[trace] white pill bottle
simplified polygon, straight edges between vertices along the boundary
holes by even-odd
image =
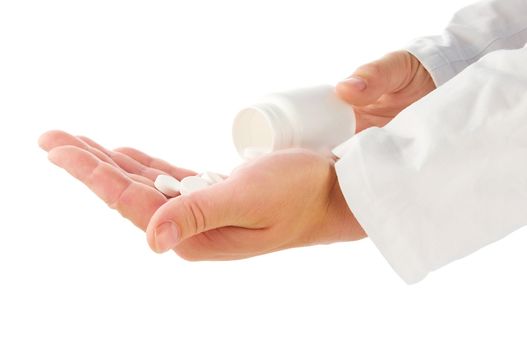
[[[329,85],[321,85],[275,93],[264,97],[255,103],[241,110],[235,117],[232,130],[233,140],[238,153],[244,158],[251,158],[255,155],[293,147],[307,148],[316,151],[327,151],[350,138],[355,133],[356,121],[352,106],[338,97],[333,86]]]

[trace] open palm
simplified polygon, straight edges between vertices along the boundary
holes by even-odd
[[[165,162],[151,157],[137,150],[130,148],[124,148],[114,151],[107,150],[86,137],[76,137],[62,131],[51,131],[42,135],[38,143],[48,154],[50,161],[67,170],[70,174],[84,183],[96,194],[112,208],[118,211],[140,228],[145,231],[150,220],[155,211],[168,200],[168,199],[153,187],[154,180],[160,174],[167,174],[179,178],[196,174],[189,170],[175,167]]]
[[[358,239],[364,237],[364,233],[349,210],[341,193],[334,169],[334,159],[304,150],[288,150],[261,157],[238,168],[224,181],[191,194],[168,199],[153,187],[153,182],[159,174],[167,174],[178,179],[197,174],[193,171],[176,167],[131,148],[108,150],[86,137],[76,137],[62,131],[51,131],[42,135],[39,141],[40,146],[47,151],[50,161],[63,168],[86,185],[105,202],[147,233],[147,240],[153,251],[162,252],[172,249],[187,260],[224,260],[239,259],[293,247]],[[167,225],[172,229],[165,233]]]

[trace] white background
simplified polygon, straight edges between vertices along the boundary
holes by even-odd
[[[51,164],[36,143],[39,134],[48,129],[58,128],[89,136],[108,147],[133,146],[187,168],[227,172],[239,162],[230,139],[231,120],[237,110],[259,96],[273,91],[322,83],[335,83],[352,72],[357,66],[403,46],[415,37],[438,33],[454,12],[469,0],[430,1],[413,0],[223,1],[43,1],[1,0],[0,7],[0,151],[1,160],[0,299],[0,349],[116,349],[120,348],[167,349],[518,349],[526,349],[527,241],[525,229],[435,272],[416,285],[408,286],[395,274],[369,240],[290,250],[241,261],[187,263],[173,254],[157,255],[148,249],[143,233],[103,204],[81,184]]]

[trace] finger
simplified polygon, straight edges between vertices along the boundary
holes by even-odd
[[[384,126],[394,118],[391,118],[364,113],[357,113],[355,133],[358,133],[368,128],[373,126],[380,127]]]
[[[112,151],[111,151],[99,144],[93,140],[87,137],[82,135],[78,135],[77,137],[84,142],[93,148],[99,150],[105,154],[110,157],[112,156]]]
[[[113,165],[117,166],[117,164],[106,154],[100,150],[92,147],[79,138],[60,130],[51,130],[41,135],[38,142],[40,147],[46,151],[49,151],[54,148],[60,146],[70,145],[75,146],[79,148],[84,149],[92,153],[101,160]]]
[[[106,153],[99,149],[91,146],[79,138],[59,130],[53,130],[45,133],[40,137],[38,142],[40,147],[46,151],[49,151],[56,147],[70,145],[86,150],[93,154],[101,160],[118,168],[120,167]],[[154,186],[153,181],[145,177],[134,175],[136,174],[128,174],[125,169],[123,172],[124,173],[134,180],[153,187]]]
[[[126,155],[141,164],[147,167],[157,169],[162,171],[174,177],[179,180],[185,177],[190,176],[196,175],[197,173],[191,170],[186,169],[174,166],[163,160],[156,158],[150,156],[138,150],[132,148],[126,147],[118,148],[113,151]]]
[[[199,191],[173,198],[157,210],[150,222],[147,229],[147,236],[148,242],[152,249],[158,252],[163,252],[174,247],[180,242],[199,233],[226,226],[244,226],[244,220],[248,205],[241,202],[235,182],[227,180],[223,182]]]
[[[111,158],[117,165],[130,174],[134,174],[146,178],[152,185],[158,175],[166,174],[165,172],[158,169],[151,168],[144,165],[140,163],[134,159],[124,154],[114,151],[109,150],[105,148],[89,138],[84,136],[80,136],[78,137],[92,147],[99,150]]]
[[[146,231],[149,220],[156,210],[166,202],[166,198],[160,193],[151,187],[141,183],[132,180],[115,167],[101,160],[91,153],[85,150],[75,146],[68,145],[53,148],[48,154],[49,160],[60,167],[63,168],[73,176],[81,181],[112,208],[118,210],[122,215],[130,220],[137,226]]]
[[[364,106],[375,102],[384,94],[396,92],[405,86],[409,83],[416,67],[413,56],[409,52],[403,51],[397,51],[389,54],[380,59],[360,67],[349,77],[345,80],[338,83],[336,89],[339,96],[351,104],[357,106]]]

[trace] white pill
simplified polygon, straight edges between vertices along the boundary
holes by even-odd
[[[173,197],[177,196],[180,192],[180,187],[181,183],[176,179],[170,176],[166,175],[158,175],[154,183],[155,188],[164,194],[169,197]]]
[[[268,152],[265,149],[257,147],[247,147],[243,152],[243,158],[248,159],[252,159],[263,155]]]
[[[180,183],[180,193],[183,195],[189,194],[195,191],[209,187],[209,183],[204,179],[199,176],[189,176],[184,178],[183,178]]]
[[[205,172],[201,174],[200,173],[200,177],[206,180],[209,184],[210,185],[218,183],[224,181],[225,178],[221,175],[220,174],[208,171]]]

